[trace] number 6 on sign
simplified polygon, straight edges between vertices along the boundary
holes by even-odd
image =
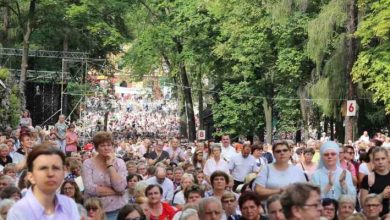
[[[356,100],[348,100],[347,103],[347,116],[356,116]]]

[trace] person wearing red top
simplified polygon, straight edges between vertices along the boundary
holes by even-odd
[[[151,184],[145,189],[145,193],[148,199],[148,204],[150,212],[149,211],[150,215],[148,219],[153,220],[169,220],[173,219],[173,217],[177,210],[165,202],[161,202],[162,197],[163,193],[163,189],[158,185]]]
[[[77,152],[78,136],[76,132],[75,131],[75,126],[74,124],[70,124],[67,130],[66,135],[66,144],[65,151],[68,157],[69,156],[70,156],[72,152]]]

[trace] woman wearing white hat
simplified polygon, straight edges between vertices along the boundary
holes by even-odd
[[[356,190],[354,186],[352,181],[352,177],[350,172],[341,168],[339,161],[339,146],[336,142],[328,141],[323,143],[320,149],[320,161],[317,170],[313,173],[311,181],[313,183],[321,188],[321,198],[332,198],[338,200],[341,195],[347,194],[356,197]]]

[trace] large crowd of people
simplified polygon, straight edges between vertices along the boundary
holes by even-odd
[[[172,220],[255,220],[264,219],[277,220],[294,219],[301,220],[390,219],[389,209],[390,187],[390,157],[389,138],[379,132],[370,138],[366,132],[358,140],[344,145],[327,139],[309,140],[305,143],[295,143],[284,141],[276,141],[271,145],[258,142],[232,142],[229,135],[223,135],[220,141],[211,140],[188,143],[179,138],[174,117],[170,118],[172,108],[162,103],[151,105],[131,103],[118,112],[116,120],[111,121],[108,131],[95,131],[89,142],[80,144],[77,123],[67,123],[65,115],[60,115],[57,122],[49,132],[39,127],[32,127],[28,111],[24,111],[19,128],[2,131],[0,142],[0,219],[65,219]],[[119,131],[121,136],[115,135]]]

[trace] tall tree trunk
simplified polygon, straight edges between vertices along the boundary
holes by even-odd
[[[272,107],[270,102],[265,97],[263,100],[263,106],[265,118],[266,126],[266,133],[265,142],[269,144],[273,143],[272,142],[272,135],[273,131],[272,122]]]
[[[187,123],[187,119],[186,106],[184,96],[182,93],[178,93],[179,108],[180,120],[180,134],[188,139],[188,134],[187,127],[188,129]]]
[[[192,97],[190,85],[189,83],[187,74],[186,69],[183,62],[181,63],[180,64],[180,76],[182,83],[186,109],[187,114],[187,118],[188,124],[187,123],[188,129],[188,137],[189,141],[194,141],[196,138],[195,117],[194,113]]]
[[[198,101],[199,107],[198,112],[199,110],[199,129],[202,130],[204,129],[204,110],[203,97],[202,74],[202,70],[200,66],[199,68],[199,73],[197,75],[197,83],[199,87],[198,94]]]
[[[347,29],[346,50],[347,50],[346,55],[346,76],[348,84],[348,88],[347,95],[348,100],[352,100],[357,98],[356,85],[353,83],[351,73],[355,61],[356,61],[358,50],[358,46],[357,41],[353,34],[354,34],[357,28],[358,16],[357,4],[356,0],[348,0],[348,9],[347,16],[348,14]],[[354,131],[356,131],[357,121],[357,115],[353,117],[345,116],[345,134],[344,143],[348,143],[349,140],[354,141]],[[355,112],[358,113],[358,111]]]
[[[182,90],[184,95],[186,110],[187,114],[188,128],[188,137],[189,141],[194,141],[196,138],[196,133],[195,118],[193,106],[192,95],[191,89],[188,78],[184,61],[182,60],[180,61],[179,62],[179,73],[183,88]],[[180,39],[179,38],[175,38],[174,40],[176,45],[176,47],[178,54],[181,54],[183,50],[183,45]]]
[[[1,43],[3,47],[8,47],[9,44],[8,39],[9,24],[10,18],[10,12],[9,7],[5,6],[6,7],[1,8],[1,10],[3,14],[3,28],[4,29],[0,30],[0,45]],[[5,5],[8,4],[6,0]]]
[[[308,97],[307,91],[305,87],[300,87],[297,92],[300,99],[300,108],[302,117],[303,125],[303,133],[304,141],[310,140],[309,139],[309,114],[310,110],[308,104],[306,100]]]
[[[27,76],[28,63],[29,43],[32,31],[32,23],[34,18],[35,12],[36,0],[31,0],[30,3],[28,15],[27,20],[25,27],[23,27],[24,31],[23,40],[23,50],[22,54],[21,71],[20,80],[19,84],[22,98],[21,99],[22,108],[24,109],[26,105],[25,92],[25,83]],[[25,24],[19,24],[23,26],[24,25]]]

